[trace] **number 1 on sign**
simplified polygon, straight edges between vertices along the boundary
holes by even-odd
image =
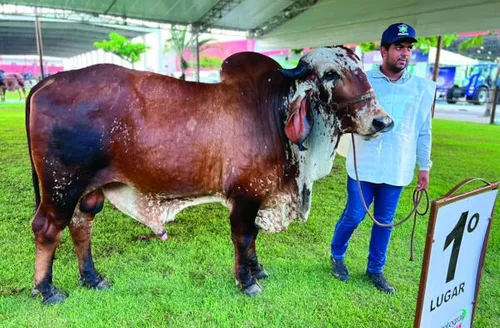
[[[447,249],[449,245],[453,242],[452,250],[448,267],[446,283],[451,282],[454,278],[461,244],[468,215],[469,211],[467,211],[462,213],[462,214],[456,225],[451,232],[447,235],[444,246],[443,251]],[[467,231],[470,233],[474,231],[478,224],[479,220],[479,214],[475,213],[471,218],[467,226]]]

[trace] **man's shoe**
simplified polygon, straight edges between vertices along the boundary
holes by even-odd
[[[348,270],[343,260],[336,260],[332,258],[331,260],[332,264],[332,274],[333,276],[341,281],[345,281],[349,279],[349,275]]]
[[[376,288],[382,291],[390,294],[394,294],[396,291],[394,287],[387,281],[383,273],[371,273],[367,272],[367,277],[372,281]]]

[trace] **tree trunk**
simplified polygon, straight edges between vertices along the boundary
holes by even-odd
[[[491,115],[491,110],[493,105],[495,93],[494,90],[495,89],[491,90],[490,89],[489,96],[488,100],[486,104],[486,109],[483,115],[485,117],[490,117]]]
[[[498,81],[500,73],[500,64],[497,64],[497,72],[491,88],[490,87],[489,98],[487,102],[485,112],[483,116],[487,117],[491,117],[491,112],[493,109],[493,107],[496,107],[496,100],[497,102],[496,96],[498,92],[495,91],[498,89]],[[495,117],[492,117],[492,122],[494,122]]]
[[[180,58],[181,64],[181,71],[182,73],[180,77],[181,80],[185,80],[186,78],[186,71],[188,67],[188,64],[186,60],[182,57]]]

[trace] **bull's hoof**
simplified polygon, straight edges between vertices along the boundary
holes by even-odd
[[[31,297],[35,297],[39,295],[40,293],[40,292],[36,287],[32,289],[31,293]]]
[[[110,287],[111,283],[107,280],[99,275],[93,279],[89,279],[82,277],[79,280],[80,285],[88,288],[100,290],[106,289]]]
[[[103,278],[94,288],[99,290],[108,289],[110,286],[111,288],[111,283],[107,280]]]
[[[257,283],[257,282],[253,284],[243,289],[246,295],[252,297],[261,294],[263,291],[262,287]]]
[[[255,278],[261,280],[261,279],[265,279],[269,277],[269,275],[262,267],[261,269],[254,272],[253,275]]]
[[[60,290],[52,286],[51,286],[47,292],[45,293],[41,293],[39,289],[35,287],[32,291],[30,295],[34,297],[40,295],[42,296],[42,304],[45,305],[53,305],[59,303],[64,302],[67,296],[67,294],[66,294]]]
[[[43,305],[53,305],[55,304],[64,302],[66,298],[66,294],[58,290],[51,296],[47,298],[43,298]]]

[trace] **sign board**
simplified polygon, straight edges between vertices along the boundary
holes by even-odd
[[[446,90],[454,86],[454,82],[456,71],[456,67],[440,67],[438,72],[438,76],[436,82],[438,90],[439,89],[441,89]],[[429,78],[432,78],[433,70],[434,72],[434,67],[430,67]]]
[[[429,328],[463,328],[472,327],[472,323],[481,275],[495,203],[498,192],[498,182],[471,191],[453,196],[446,196],[440,199],[433,201],[429,223],[416,312],[414,326]]]

